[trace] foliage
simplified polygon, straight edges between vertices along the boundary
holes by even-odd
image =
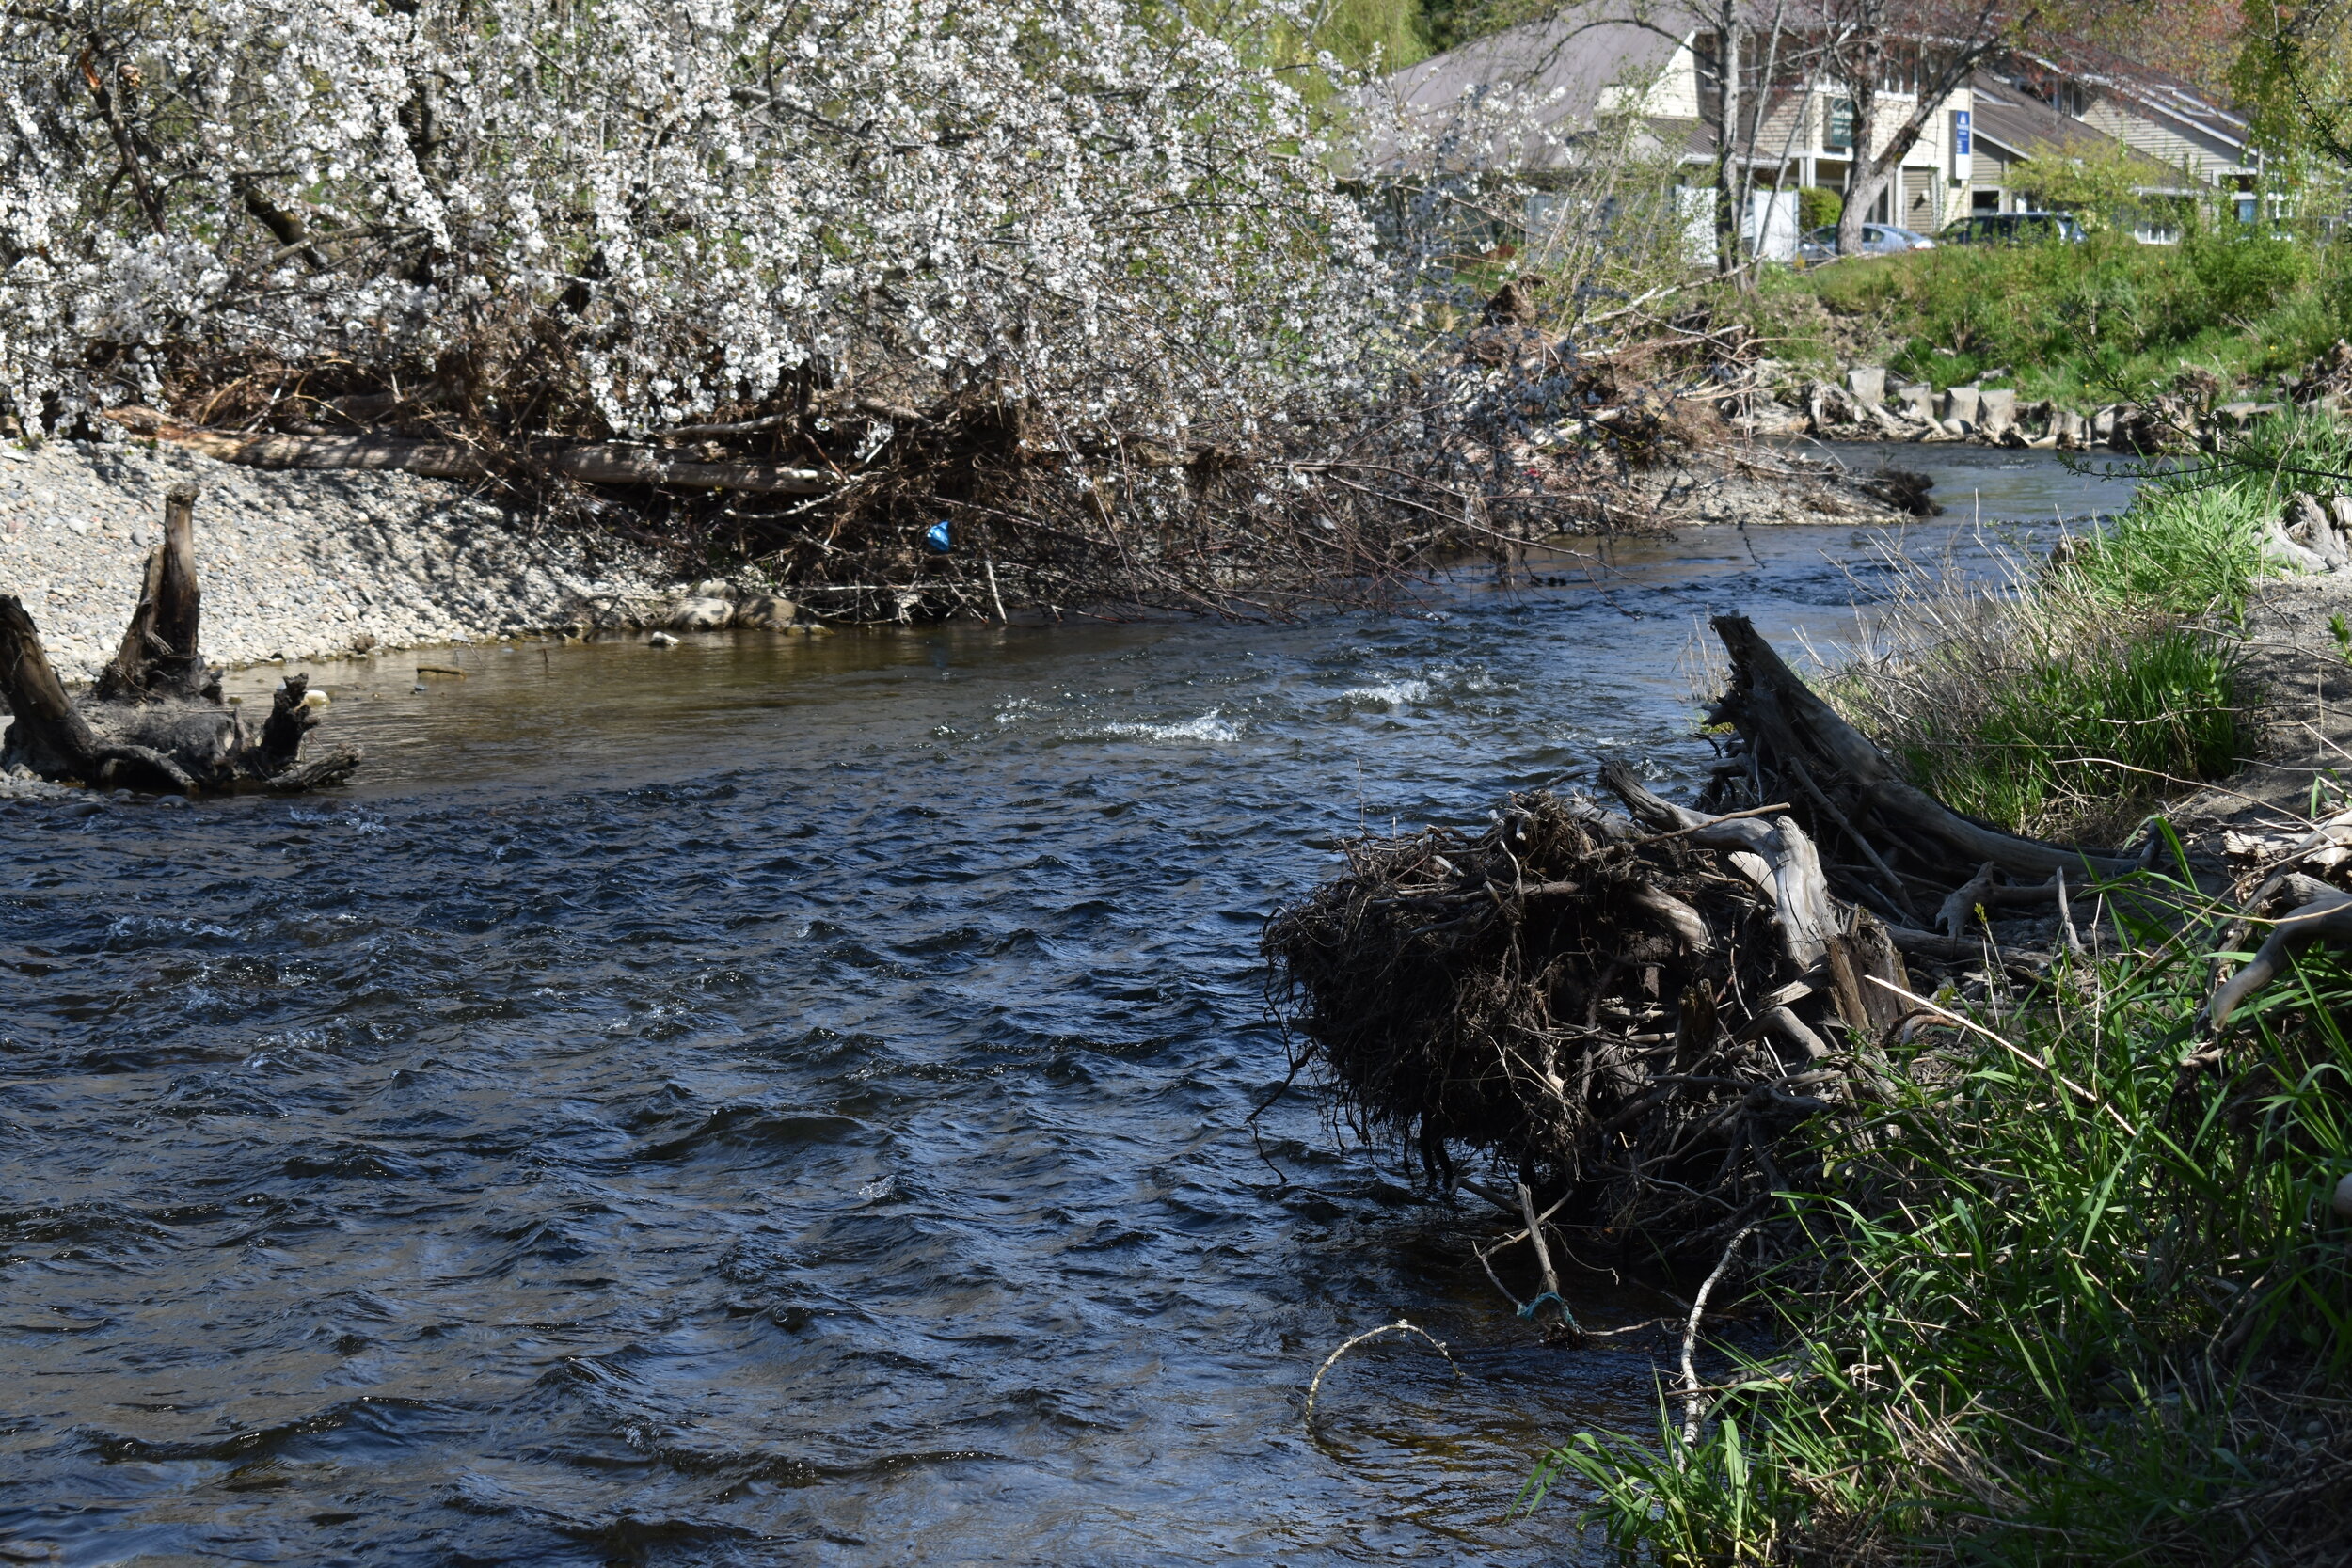
[[[2132,949],[2062,972],[2036,1005],[1899,1052],[1886,1103],[1822,1133],[1836,1189],[1794,1201],[1829,1261],[1815,1277],[1786,1275],[1768,1292],[1788,1331],[1785,1354],[1743,1362],[1714,1419],[1688,1445],[1662,1415],[1657,1442],[1589,1435],[1549,1455],[1533,1488],[1571,1474],[1592,1485],[1610,1538],[1661,1563],[1804,1562],[2180,1563],[2337,1560],[2351,1509],[2352,1251],[2326,1216],[2328,1191],[2352,1161],[2352,1052],[2340,1030],[2352,979],[2334,958],[2313,958],[2263,1010],[2221,1077],[2183,1077],[2178,1041],[2201,997],[2220,920],[2208,909],[2180,937],[2119,916],[2106,942],[2130,936]]]
[[[1835,190],[1820,186],[1805,186],[1798,189],[1800,230],[1808,233],[1817,229],[1836,224],[1843,211],[1844,201],[1842,195]]]
[[[2148,614],[2178,620],[2207,616],[2239,616],[2265,569],[2261,536],[2264,525],[2277,511],[2267,475],[2213,483],[2220,469],[2165,475],[2144,485],[2132,505],[2099,530],[2069,543],[2068,559],[2057,569],[2042,591],[2043,598],[2078,597],[2091,615]],[[2255,462],[2250,445],[2237,448],[2238,462]]]
[[[2311,0],[2304,4],[2249,12],[2257,24],[2249,27],[2230,78],[2235,97],[2251,111],[2253,132],[2260,145],[2279,155],[2314,154],[2338,166],[2352,162],[2352,7],[2344,0]]]
[[[2128,231],[2146,204],[2137,190],[2149,182],[2149,159],[2121,142],[2104,143],[2087,154],[2069,156],[2046,153],[2026,159],[2009,169],[2004,180],[2011,188],[2031,193],[2036,208],[2071,213],[2087,230],[2118,229]],[[2174,183],[2189,185],[2190,177],[2181,176]]]
[[[166,396],[176,375],[241,357],[340,368],[346,380],[455,378],[502,418],[543,429],[633,435],[887,367],[912,388],[1004,386],[1065,423],[1178,439],[1195,423],[1248,431],[1299,396],[1350,384],[1387,299],[1368,228],[1336,186],[1295,69],[1267,65],[1293,17],[1279,5],[1224,7],[1214,36],[1173,8],[1104,0],[1017,0],[977,8],[927,0],[566,4],[554,0],[436,0],[389,8],[358,0],[273,0],[195,10],[141,0],[62,0],[55,8],[10,8],[0,34],[12,112],[0,126],[0,396],[27,427],[71,424],[95,405]]]
[[[1801,272],[1770,272],[1749,299],[1727,296],[1718,306],[1784,344],[1781,355],[1819,371],[1865,352],[1880,357],[1898,374],[1947,388],[2006,371],[2026,398],[2052,398],[2082,410],[2168,386],[2184,364],[2204,365],[2243,383],[2297,371],[2352,326],[2352,262],[2338,246],[2188,214],[2188,229],[2180,245],[2144,245],[2111,226],[2076,244],[1953,245]]]

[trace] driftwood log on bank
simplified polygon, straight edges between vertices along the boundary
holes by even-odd
[[[564,478],[588,483],[735,490],[758,494],[821,495],[837,487],[837,480],[821,470],[759,462],[696,462],[644,447],[612,443],[529,442],[501,459],[466,443],[370,434],[318,436],[272,434],[249,435],[181,425],[147,408],[110,410],[109,417],[125,428],[225,462],[264,468],[397,470],[430,478],[482,480],[519,472]]]
[[[255,785],[289,793],[342,781],[362,761],[357,749],[340,749],[306,761],[301,755],[304,738],[318,722],[304,674],[290,675],[276,692],[269,716],[257,727],[223,700],[217,673],[206,665],[200,648],[200,595],[194,557],[192,487],[181,486],[166,497],[164,537],[149,557],[142,594],[119,649],[86,703],[72,701],[51,665],[34,622],[18,597],[0,594],[0,696],[13,719],[0,743],[0,769],[22,767],[51,782],[161,792],[199,793]]]
[[[2141,868],[2141,859],[2108,848],[2054,844],[2021,837],[1954,811],[1905,779],[1895,763],[1804,683],[1744,616],[1721,616],[1712,623],[1730,659],[1730,683],[1708,718],[1731,728],[1724,759],[1698,803],[1703,813],[1736,811],[1768,800],[1787,801],[1792,817],[1830,852],[1826,875],[1837,895],[1867,906],[1891,924],[1899,945],[1915,957],[1947,958],[1981,955],[1981,945],[1962,941],[1968,916],[2020,903],[2066,905],[2069,881],[2077,889]]]

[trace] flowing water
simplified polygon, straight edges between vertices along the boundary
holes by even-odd
[[[1254,950],[1263,916],[1330,869],[1337,842],[1366,826],[1479,820],[1494,797],[1629,754],[1677,787],[1705,767],[1679,657],[1707,610],[1742,607],[1770,633],[1836,637],[1869,579],[1851,531],[1782,529],[1625,546],[1597,582],[1504,592],[1465,580],[1421,615],[1294,626],[959,627],[431,654],[468,674],[413,676],[414,656],[324,669],[334,735],[371,751],[358,785],[316,800],[0,807],[0,1561],[401,1563],[1113,1563],[1581,1560],[1567,1506],[1506,1517],[1534,1453],[1584,1426],[1641,1425],[1653,1397],[1652,1346],[1549,1348],[1486,1284],[1467,1249],[1495,1217],[1428,1203],[1301,1089],[1247,1126],[1286,1074]],[[1307,1378],[1342,1338],[1403,1315],[1450,1343],[1458,1368],[1402,1338],[1371,1345],[1331,1373],[1312,1433],[1301,1421]],[[1661,1303],[1595,1274],[1568,1292],[1588,1326],[1641,1321]],[[271,672],[231,682],[264,701]]]

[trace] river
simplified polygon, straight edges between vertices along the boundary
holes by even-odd
[[[1507,1517],[1534,1454],[1582,1427],[1643,1425],[1653,1395],[1651,1349],[1547,1347],[1486,1286],[1466,1249],[1491,1218],[1431,1204],[1301,1090],[1246,1126],[1285,1072],[1254,949],[1264,913],[1329,871],[1338,841],[1367,827],[1480,819],[1492,800],[1628,754],[1677,788],[1703,771],[1684,657],[1707,611],[1741,608],[1770,634],[1837,639],[1874,578],[1851,530],[1779,529],[1620,545],[1588,580],[1504,592],[1475,573],[1433,589],[1422,613],[1293,626],[969,626],[466,650],[322,668],[334,736],[371,752],[357,785],[320,799],[0,808],[0,1560],[50,1562],[1016,1564],[1583,1560],[1566,1503]],[[2110,507],[2128,489],[2001,452],[1904,448],[1932,460],[1951,515],[1912,531],[1911,546],[1979,558],[1966,492],[2000,490],[1986,517]],[[1463,1375],[1413,1341],[1372,1346],[1331,1374],[1314,1433],[1300,1419],[1307,1377],[1342,1338],[1403,1315],[1450,1342]],[[1591,1275],[1568,1292],[1590,1326],[1647,1318],[1658,1299]],[[275,673],[231,677],[255,701]]]

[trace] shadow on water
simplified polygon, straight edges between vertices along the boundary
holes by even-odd
[[[1624,546],[1602,585],[1505,593],[1467,581],[1440,595],[1443,615],[1275,627],[958,628],[462,651],[321,669],[336,730],[373,753],[358,788],[315,800],[0,810],[0,1538],[40,1560],[591,1563],[1558,1561],[1575,1555],[1565,1506],[1518,1523],[1504,1517],[1535,1450],[1583,1425],[1638,1423],[1652,1397],[1648,1351],[1548,1348],[1486,1288],[1466,1249],[1486,1220],[1420,1201],[1385,1154],[1341,1136],[1303,1091],[1267,1115],[1263,1162],[1243,1121],[1285,1070],[1254,954],[1260,920],[1362,825],[1477,818],[1492,798],[1627,752],[1679,784],[1705,767],[1677,657],[1709,607],[1833,638],[1849,614],[1851,534],[1807,530]],[[1467,1377],[1410,1343],[1372,1346],[1333,1373],[1314,1436],[1299,1420],[1307,1375],[1341,1338],[1404,1313],[1454,1344]],[[1601,1326],[1649,1316],[1655,1301],[1593,1275],[1574,1294],[1578,1317]]]

